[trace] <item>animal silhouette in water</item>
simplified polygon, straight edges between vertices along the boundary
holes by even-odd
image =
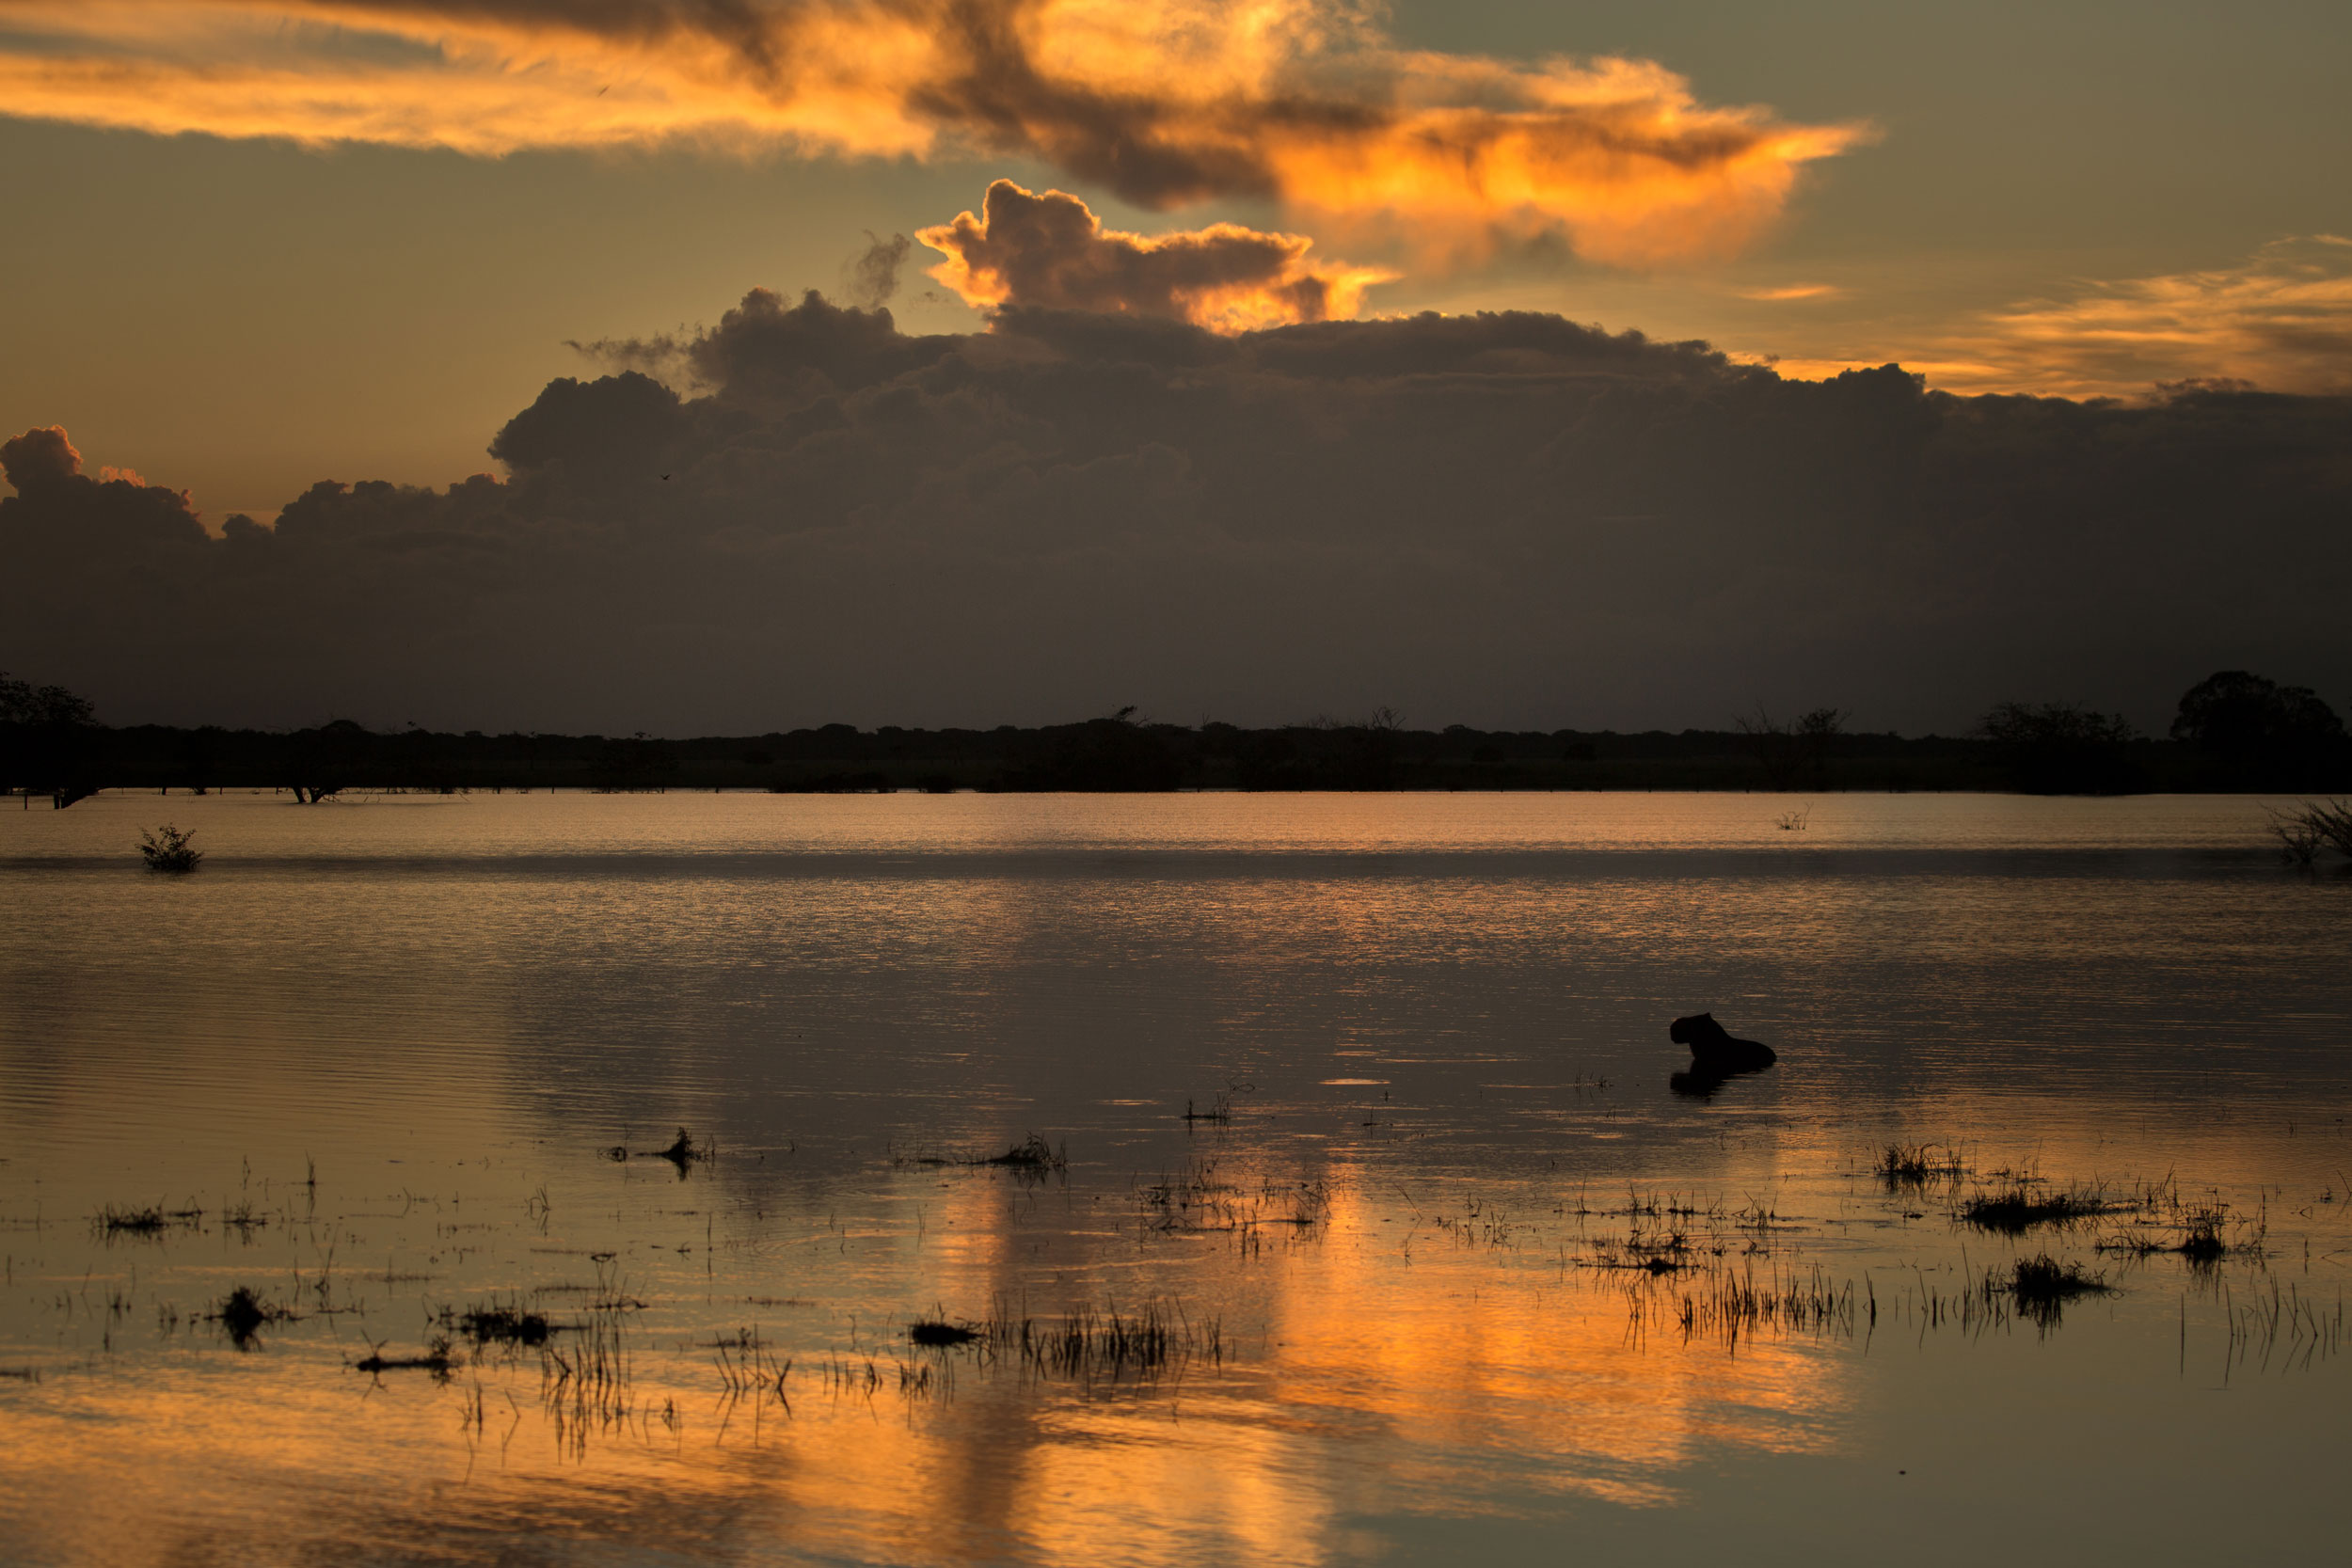
[[[1732,1037],[1708,1013],[1675,1019],[1669,1028],[1672,1040],[1689,1046],[1693,1055],[1689,1070],[1671,1075],[1670,1085],[1676,1092],[1706,1098],[1732,1076],[1762,1070],[1775,1064],[1777,1054],[1767,1045]]]

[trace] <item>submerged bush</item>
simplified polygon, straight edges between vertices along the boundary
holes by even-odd
[[[2270,810],[2270,829],[2281,845],[2281,858],[2293,865],[2312,866],[2323,849],[2332,847],[2342,854],[2352,855],[2352,803],[2340,799],[2314,803],[2307,802],[2289,811]]]
[[[142,831],[140,850],[148,869],[160,873],[181,875],[195,871],[203,857],[202,852],[192,848],[193,831],[183,831],[167,824],[153,832]]]

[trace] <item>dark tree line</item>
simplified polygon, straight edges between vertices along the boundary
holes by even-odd
[[[2182,752],[2168,781],[2174,788],[2306,792],[2342,789],[2352,777],[2352,741],[2337,713],[2310,688],[2285,687],[2246,671],[2222,671],[2193,686],[2180,700],[2168,737]],[[2004,702],[1983,716],[1977,734],[1997,755],[2015,790],[2042,794],[2122,794],[2151,788],[2150,746],[2128,721],[2074,704]]]
[[[1129,708],[1106,717],[1039,728],[861,730],[844,723],[755,736],[660,737],[373,731],[345,720],[289,733],[98,725],[90,703],[65,689],[0,677],[0,787],[66,806],[101,787],[278,789],[311,804],[358,787],[437,791],[550,787],[625,791],[717,787],[819,792],[973,789],[1020,791],[1512,789],[2004,789],[2050,794],[2113,794],[2153,789],[2333,792],[2352,787],[2352,744],[2337,713],[2313,691],[2228,670],[2185,692],[2168,737],[2143,736],[2124,719],[2070,703],[1999,703],[1967,737],[1911,737],[1850,731],[1846,710],[1824,706],[1781,721],[1760,707],[1728,730],[1671,732],[1412,730],[1387,708],[1362,720],[1248,728],[1211,721],[1193,726],[1150,721]]]

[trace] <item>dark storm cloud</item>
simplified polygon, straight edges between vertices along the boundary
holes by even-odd
[[[274,531],[238,518],[211,540],[174,491],[87,479],[40,431],[8,446],[19,494],[0,502],[0,664],[87,688],[108,717],[298,721],[334,715],[488,727],[742,731],[828,721],[987,723],[1064,718],[1138,701],[1162,717],[1276,721],[1394,703],[1419,722],[1717,725],[1751,703],[1851,705],[1869,726],[1960,727],[1995,698],[2088,698],[2160,728],[2180,690],[2215,668],[2254,668],[2342,700],[2352,689],[2339,599],[2352,550],[2352,402],[2189,387],[2144,406],[1930,394],[1894,367],[1799,383],[1710,352],[1525,314],[1314,324],[1226,338],[1171,320],[1008,307],[986,335],[908,338],[887,315],[755,292],[710,330],[671,346],[707,390],[687,397],[639,372],[553,383],[494,439],[513,476],[435,490],[322,483],[288,506]]]

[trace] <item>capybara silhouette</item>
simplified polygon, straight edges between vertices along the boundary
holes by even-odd
[[[1694,1069],[1715,1072],[1735,1072],[1759,1069],[1775,1064],[1776,1054],[1768,1045],[1731,1037],[1708,1012],[1675,1019],[1670,1027],[1670,1037],[1675,1042],[1688,1045],[1692,1053]]]

